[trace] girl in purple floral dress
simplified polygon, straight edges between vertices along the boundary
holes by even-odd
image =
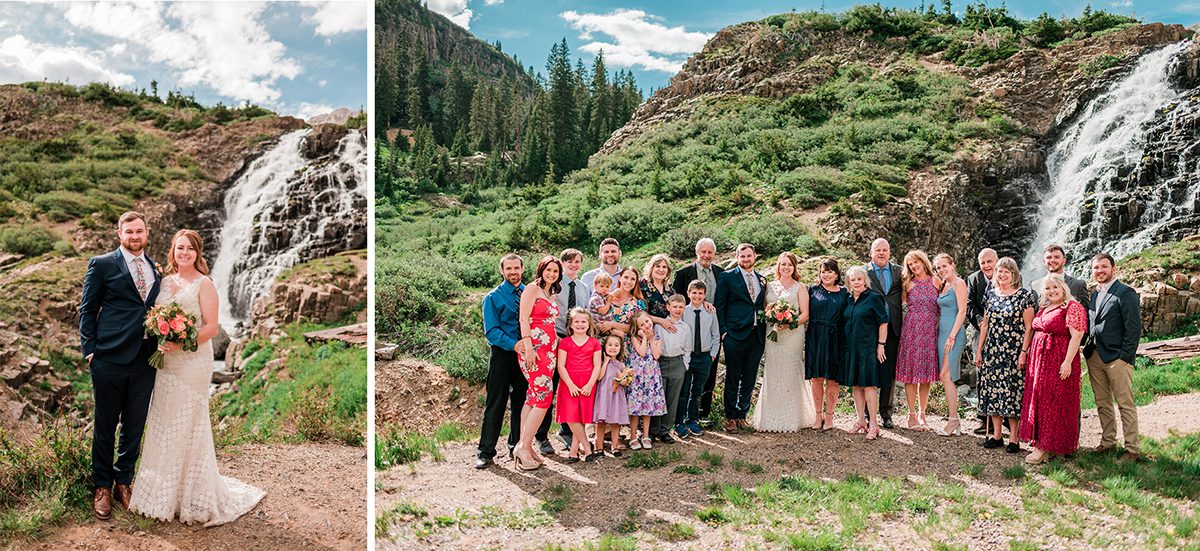
[[[629,360],[630,366],[634,372],[633,382],[628,389],[628,405],[631,426],[630,449],[650,449],[652,446],[649,433],[651,416],[664,415],[667,411],[663,381],[658,362],[661,352],[661,342],[654,332],[653,319],[644,311],[637,311],[632,315],[629,330],[632,349]],[[640,421],[641,433],[639,441],[637,431]]]

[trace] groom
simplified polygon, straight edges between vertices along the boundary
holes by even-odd
[[[95,406],[92,457],[94,487],[93,513],[100,521],[110,518],[114,490],[117,501],[127,509],[132,495],[131,485],[156,374],[147,361],[156,348],[156,342],[145,335],[143,322],[159,291],[160,275],[154,263],[144,254],[148,238],[145,219],[139,212],[126,212],[118,219],[119,248],[111,253],[90,258],[79,307],[81,351],[88,362],[93,384]],[[114,464],[114,437],[120,423],[119,446]]]
[[[746,420],[761,360],[764,353],[766,329],[765,324],[759,320],[759,313],[763,312],[765,304],[765,279],[753,269],[756,257],[753,245],[743,243],[737,247],[738,268],[725,271],[718,275],[714,303],[726,359],[726,376],[724,393],[725,429],[729,433],[738,430],[753,430]]]

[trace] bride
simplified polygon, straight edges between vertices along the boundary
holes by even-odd
[[[766,300],[768,304],[784,299],[798,310],[800,325],[795,329],[776,328],[778,341],[767,340],[765,347],[765,371],[759,396],[752,420],[753,425],[760,431],[777,432],[798,432],[801,428],[813,426],[816,416],[809,385],[804,376],[805,324],[809,317],[808,290],[797,279],[798,258],[792,252],[783,252],[776,263],[775,279],[767,285]]]
[[[176,343],[163,343],[164,367],[157,373],[147,420],[142,458],[129,509],[143,515],[165,521],[178,517],[180,521],[214,526],[232,521],[253,508],[265,495],[264,491],[219,474],[209,415],[209,387],[214,356],[211,339],[218,333],[219,300],[202,253],[202,241],[198,233],[185,229],[174,234],[168,254],[166,273],[156,305],[176,303],[197,318],[199,348],[194,352],[181,351]]]

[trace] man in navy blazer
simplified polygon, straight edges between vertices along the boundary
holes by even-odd
[[[738,268],[725,271],[718,275],[714,304],[725,352],[726,374],[724,394],[725,431],[752,430],[746,419],[765,346],[766,324],[760,320],[760,313],[764,311],[766,282],[762,275],[753,270],[756,255],[753,245],[743,243],[737,247]]]
[[[88,362],[92,380],[95,406],[92,452],[93,481],[95,489],[92,511],[99,520],[110,518],[113,497],[127,509],[132,492],[132,483],[156,372],[147,361],[157,347],[157,340],[147,338],[143,323],[158,294],[161,276],[154,262],[145,255],[148,233],[144,217],[137,212],[128,212],[119,217],[118,232],[121,246],[113,252],[90,258],[84,281],[79,310],[79,328],[82,352]],[[120,427],[119,449],[114,464],[114,438],[119,423]]]
[[[903,324],[902,283],[902,268],[891,261],[890,245],[886,239],[878,238],[871,244],[871,260],[864,267],[869,277],[870,287],[883,296],[889,315],[888,334],[885,345],[885,360],[880,364],[879,411],[879,425],[890,430],[895,426],[892,419],[894,390],[895,368],[901,331]]]
[[[1101,441],[1095,451],[1110,451],[1116,448],[1116,422],[1113,406],[1114,399],[1120,414],[1125,452],[1121,459],[1127,461],[1137,461],[1140,456],[1137,412],[1132,391],[1132,376],[1136,352],[1141,333],[1140,296],[1135,290],[1115,279],[1115,263],[1110,255],[1102,253],[1093,257],[1091,264],[1093,276],[1099,287],[1092,295],[1088,309],[1088,330],[1089,342],[1083,351],[1087,361],[1089,378],[1094,394],[1102,430]]]

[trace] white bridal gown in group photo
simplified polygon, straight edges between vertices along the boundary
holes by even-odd
[[[266,495],[263,490],[219,474],[209,412],[209,392],[214,356],[211,338],[194,352],[180,351],[164,354],[164,367],[157,373],[147,420],[140,466],[136,474],[130,508],[143,515],[161,520],[170,520],[176,517],[182,522],[213,526],[233,521],[250,510]],[[204,326],[199,301],[199,289],[204,275],[189,283],[175,275],[164,277],[156,306],[175,302],[196,318],[198,326]]]
[[[766,340],[762,384],[751,422],[757,430],[771,432],[797,432],[801,429],[809,427],[816,421],[816,413],[808,382],[804,374],[805,324],[793,329],[777,329],[778,341]],[[768,283],[765,300],[769,304],[784,299],[799,311],[799,293],[808,293],[806,286],[797,281],[786,290],[778,280]]]

